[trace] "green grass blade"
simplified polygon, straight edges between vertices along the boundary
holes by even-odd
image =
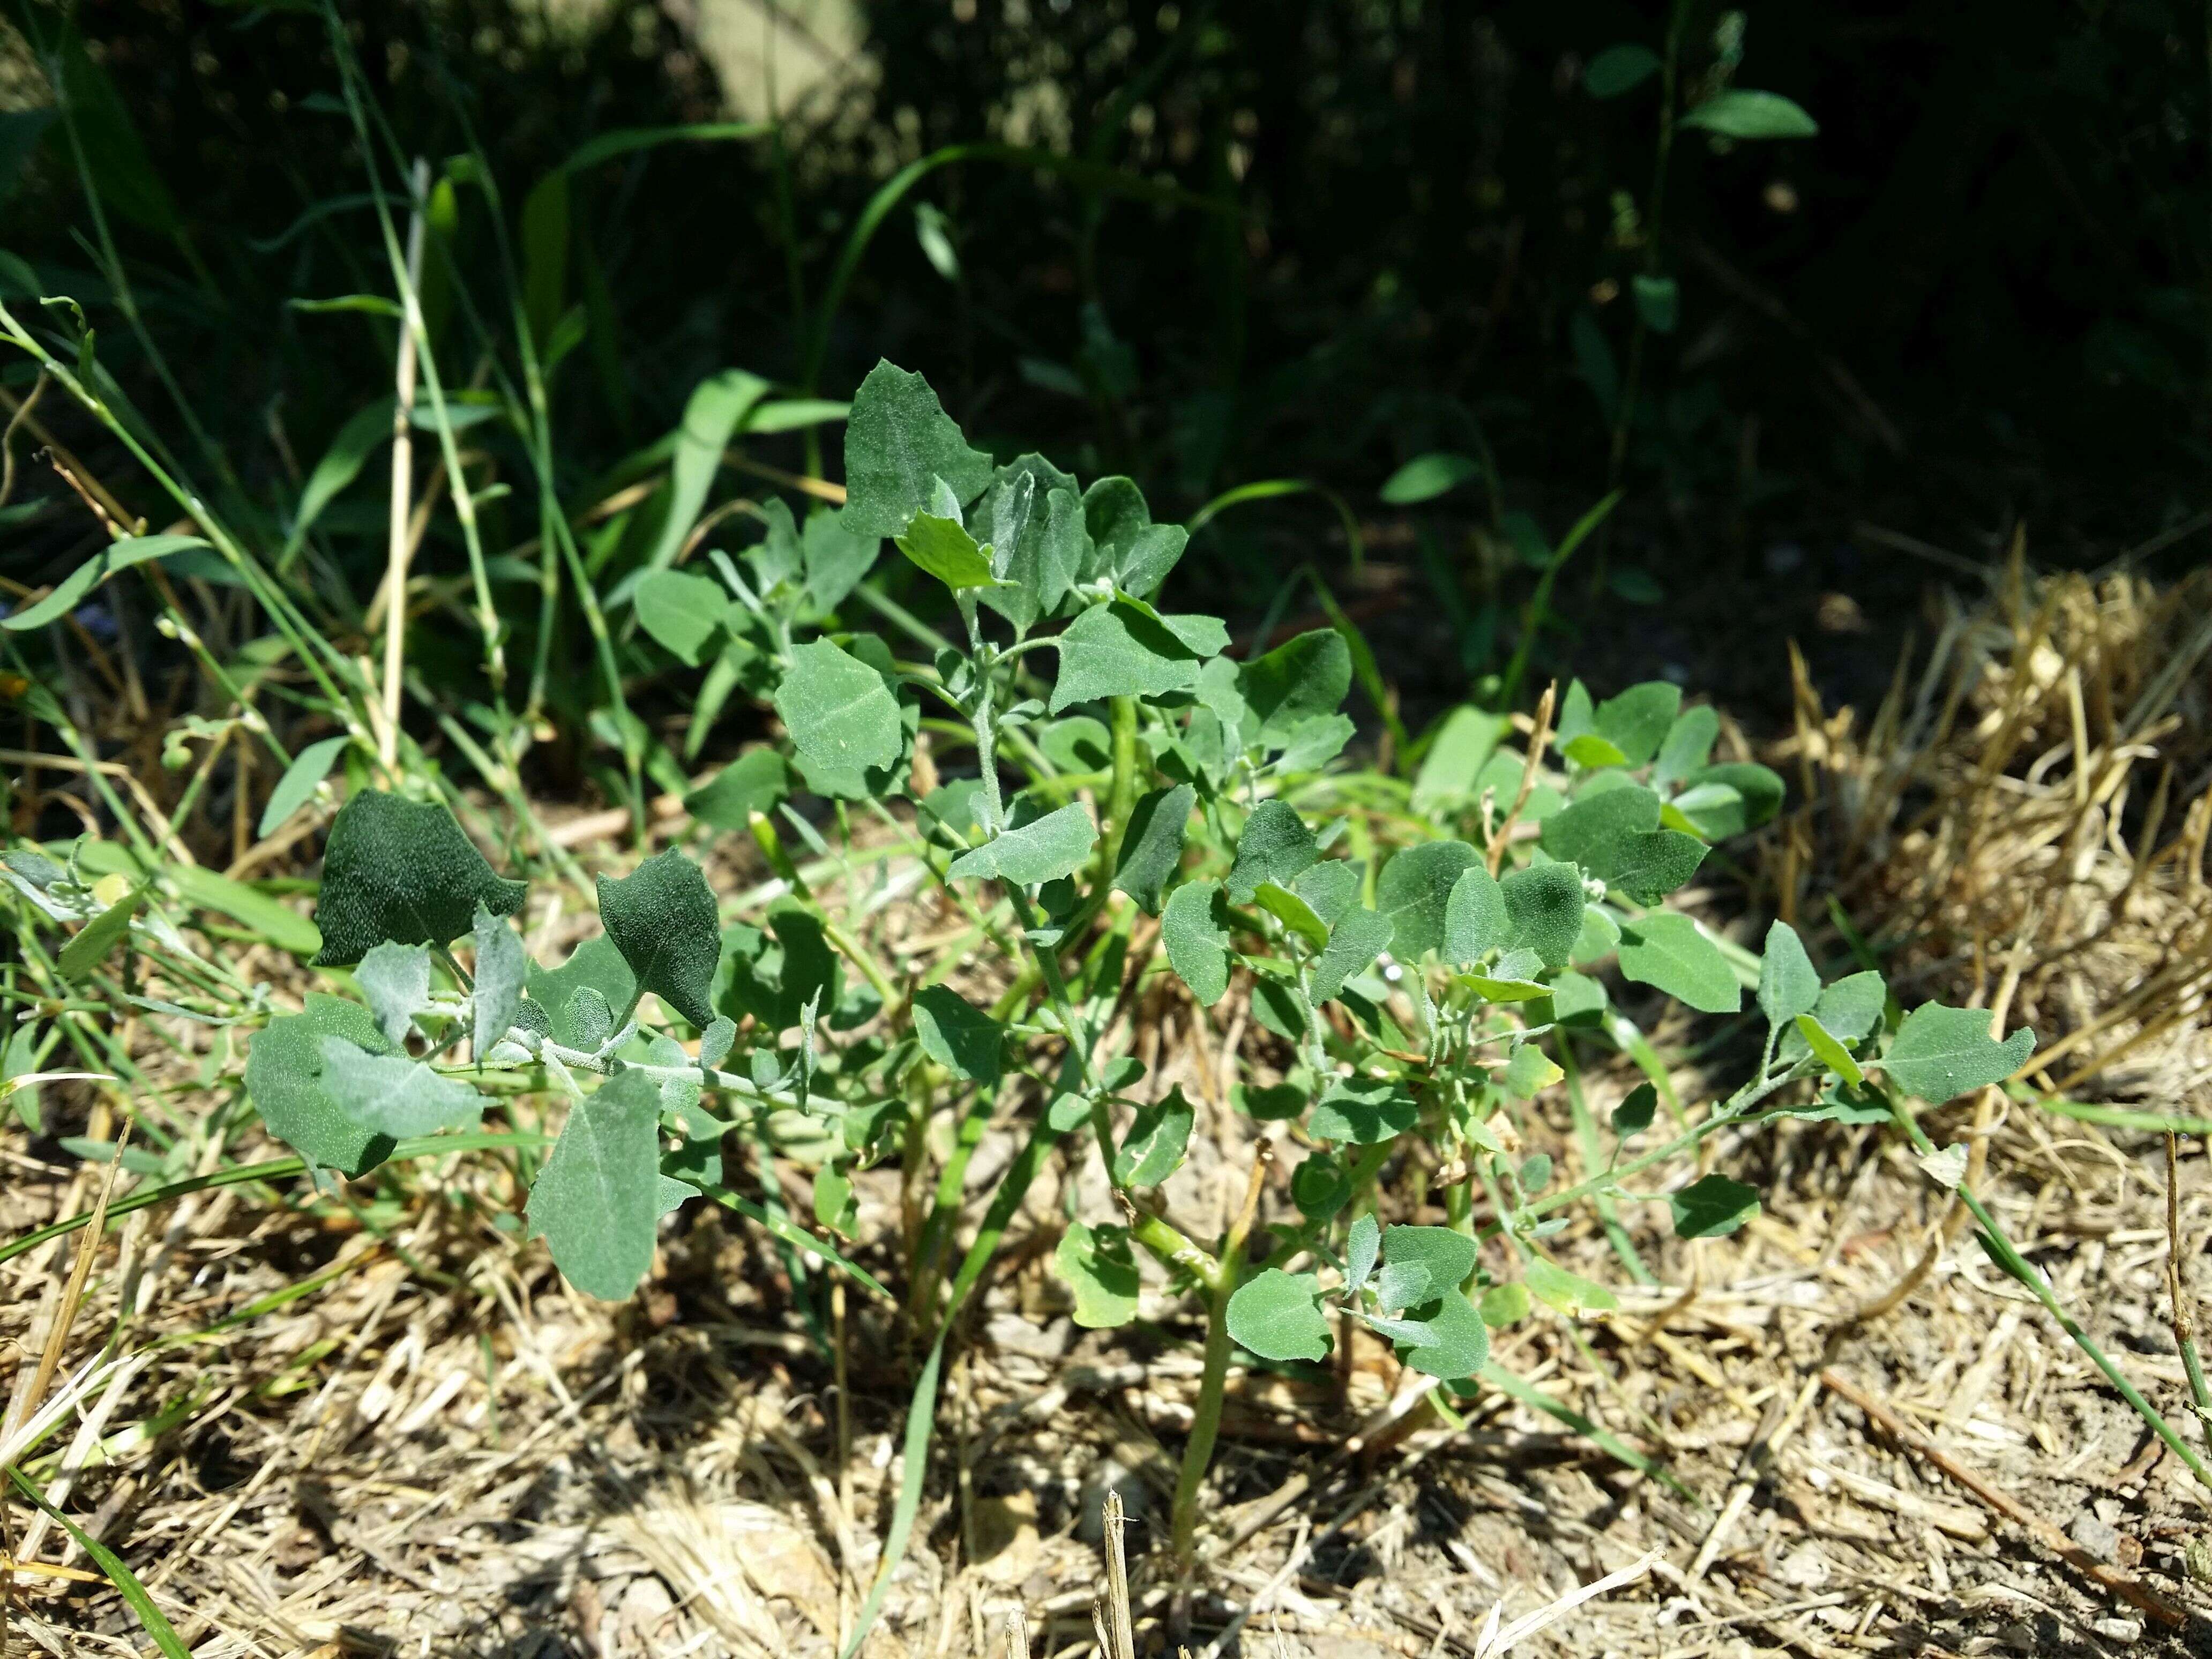
[[[714,1182],[698,1183],[703,1194],[750,1219],[787,1244],[811,1255],[845,1273],[856,1282],[890,1304],[896,1299],[877,1279],[817,1237],[782,1217],[773,1215],[759,1204]]]
[[[143,1584],[118,1555],[76,1524],[48,1500],[20,1471],[11,1468],[7,1472],[15,1486],[32,1504],[62,1527],[110,1580],[166,1659],[192,1659],[190,1652]]]

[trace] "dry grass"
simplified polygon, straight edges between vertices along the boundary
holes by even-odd
[[[1646,1207],[1623,1218],[1657,1280],[1578,1327],[1542,1314],[1500,1335],[1497,1353],[1553,1412],[1488,1390],[1459,1426],[1417,1408],[1387,1348],[1356,1336],[1333,1382],[1234,1378],[1201,1587],[1180,1599],[1158,1574],[1157,1540],[1197,1376],[1189,1311],[1161,1296],[1123,1333],[1078,1332],[1047,1262],[1067,1205],[1104,1201],[1073,1169],[1037,1182],[945,1389],[933,1480],[870,1659],[1226,1651],[1350,1659],[1611,1654],[1643,1659],[2205,1651],[2209,1599],[2187,1569],[2208,1500],[2037,1305],[1948,1227],[1948,1197],[1882,1132],[1797,1124],[1713,1152],[1767,1194],[1765,1212],[1734,1238],[1686,1246]],[[619,1310],[582,1301],[495,1218],[518,1196],[505,1165],[483,1156],[396,1173],[337,1205],[298,1189],[228,1188],[129,1216],[94,1255],[70,1308],[76,1249],[64,1240],[0,1267],[0,1358],[63,1422],[32,1478],[131,1562],[200,1659],[377,1654],[541,1659],[835,1655],[877,1565],[911,1360],[899,1322],[871,1302],[829,1303],[749,1227],[711,1212],[672,1233],[645,1293]],[[1802,701],[1784,758],[1803,796],[1751,885],[1819,933],[1811,897],[1833,890],[1917,994],[2008,1005],[2044,1036],[2035,1085],[2164,1110],[2206,1111],[2211,717],[2201,654],[2212,587],[2027,580],[2017,568],[1989,604],[1941,610],[1934,639],[1871,720]],[[2171,1316],[2161,1138],[1990,1098],[1955,1106],[1930,1126],[1984,1148],[1984,1190],[2002,1222],[2154,1403],[2185,1416]],[[1200,1150],[1169,1197],[1201,1224],[1231,1202],[1256,1126],[1225,1109],[1222,1079],[1267,1051],[1235,999],[1207,1014],[1163,989],[1128,1010],[1153,1082],[1202,1100]],[[12,1509],[12,1653],[137,1653],[144,1639],[74,1544]],[[12,1125],[0,1134],[0,1239],[94,1204],[105,1177]],[[2212,1182],[2185,1157],[2177,1209],[2185,1281],[2212,1227]],[[1127,1628],[1095,1615],[1113,1512],[1127,1516]],[[1566,1264],[1614,1284],[1625,1277],[1594,1217],[1553,1241]],[[1636,1475],[1553,1413],[1574,1413],[1666,1467],[1685,1492]],[[886,1176],[863,1188],[862,1236],[896,1237],[902,1194]],[[58,1086],[47,1107],[72,1130],[106,1134],[109,1103]],[[218,1033],[188,1027],[154,1074],[184,1089]],[[1565,1102],[1545,1098],[1531,1142],[1578,1169]],[[917,949],[945,929],[925,901],[890,917]],[[1410,1167],[1389,1184],[1398,1219],[1414,1219],[1426,1185]],[[1630,1079],[1595,1072],[1584,1079],[1601,1115]],[[228,1158],[258,1155],[251,1127],[213,1145]],[[970,1172],[980,1193],[1004,1164],[994,1140]]]

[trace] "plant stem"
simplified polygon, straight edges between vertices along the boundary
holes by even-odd
[[[1264,1138],[1258,1146],[1241,1209],[1228,1234],[1207,1296],[1207,1333],[1200,1390],[1179,1474],[1171,1522],[1171,1553],[1177,1571],[1187,1575],[1193,1560],[1200,1498],[1218,1434],[1231,1342],[1227,1325],[1228,1309],[1274,1152],[1274,1140]]]

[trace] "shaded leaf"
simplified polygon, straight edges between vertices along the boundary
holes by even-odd
[[[1473,1237],[1450,1228],[1439,1226],[1395,1225],[1383,1229],[1381,1245],[1384,1270],[1376,1285],[1377,1303],[1389,1312],[1420,1305],[1456,1291],[1474,1271],[1479,1250]]]
[[[960,1076],[989,1087],[1000,1079],[1004,1033],[1000,1024],[945,986],[932,986],[915,993],[912,1006],[915,1033],[926,1054]]]
[[[1352,676],[1351,649],[1342,635],[1332,628],[1303,633],[1245,665],[1238,676],[1240,692],[1259,722],[1261,737],[1285,733],[1304,719],[1336,713],[1349,690]]]
[[[445,806],[410,801],[381,791],[363,791],[350,798],[334,819],[326,849],[315,921],[324,939],[315,966],[351,966],[380,942],[444,945],[471,929],[478,904],[497,917],[514,914],[525,898],[526,884],[498,877]]]
[[[1240,904],[1251,902],[1262,881],[1289,887],[1303,872],[1318,861],[1320,854],[1314,834],[1294,808],[1278,798],[1261,801],[1248,817],[1240,834],[1226,888],[1231,900]]]
[[[1084,1328],[1114,1328],[1127,1323],[1134,1316],[1139,1304],[1140,1279],[1126,1227],[1107,1224],[1093,1229],[1079,1220],[1070,1224],[1054,1255],[1058,1274],[1074,1293],[1073,1322]]]
[[[526,990],[530,1001],[543,1011],[548,1030],[556,1042],[563,1047],[585,1052],[594,1050],[611,1029],[611,1011],[630,1007],[638,993],[637,977],[612,941],[603,934],[580,944],[560,969],[550,970],[526,963]],[[580,1011],[575,999],[586,989],[592,994],[592,1012]]]
[[[1741,988],[1723,954],[1689,916],[1661,912],[1624,923],[1619,959],[1623,974],[1632,981],[1650,984],[1694,1008],[1711,1013],[1735,1012],[1741,1006]]]
[[[1704,1176],[1668,1197],[1676,1235],[1683,1238],[1723,1237],[1739,1230],[1759,1212],[1759,1201],[1756,1189],[1717,1172]]]
[[[1315,1139],[1361,1145],[1380,1144],[1413,1128],[1419,1115],[1414,1098],[1403,1086],[1388,1079],[1343,1078],[1331,1083],[1315,1106],[1307,1127]]]
[[[1382,866],[1376,885],[1376,911],[1393,922],[1392,953],[1400,961],[1411,963],[1443,945],[1449,902],[1455,886],[1464,876],[1481,864],[1480,855],[1465,842],[1449,840],[1417,844],[1401,850]]]
[[[1178,868],[1183,850],[1189,817],[1196,804],[1196,790],[1188,783],[1153,790],[1140,797],[1130,813],[1111,885],[1128,895],[1149,914],[1159,914],[1163,890]]]
[[[1310,998],[1317,1004],[1338,997],[1346,980],[1367,969],[1392,942],[1395,929],[1389,919],[1374,911],[1358,908],[1340,917],[1329,933],[1328,945],[1312,968]]]
[[[1510,946],[1533,951],[1545,968],[1555,969],[1567,964],[1582,927],[1586,901],[1579,873],[1572,865],[1553,863],[1531,866],[1508,874],[1499,884],[1511,928]]]
[[[1330,939],[1330,930],[1303,897],[1273,881],[1262,881],[1255,890],[1254,900],[1265,911],[1273,915],[1314,951],[1324,951]]]
[[[638,582],[631,599],[639,626],[659,644],[686,665],[697,666],[716,650],[730,615],[731,601],[720,585],[711,579],[678,569],[651,571]]]
[[[1501,885],[1480,862],[1464,871],[1454,883],[1446,904],[1441,953],[1445,962],[1460,966],[1472,963],[1489,951],[1504,946],[1513,930]]]
[[[517,1019],[529,961],[521,939],[512,927],[479,906],[473,926],[474,946],[471,994],[472,1050],[479,1063],[493,1044],[506,1035]]]
[[[671,847],[623,878],[598,878],[597,892],[605,932],[632,969],[641,989],[657,995],[692,1026],[703,1030],[715,1018],[710,994],[721,943],[716,902],[700,868],[679,849]]]
[[[1124,696],[1152,697],[1194,688],[1199,681],[1200,656],[1158,621],[1127,604],[1119,600],[1088,606],[1059,637],[1060,666],[1048,708],[1056,714],[1076,704]]]
[[[760,747],[745,751],[684,799],[684,807],[697,821],[724,830],[742,831],[748,828],[751,813],[769,813],[790,794],[791,769],[784,757],[772,748]]]
[[[1116,1187],[1154,1187],[1165,1181],[1183,1162],[1194,1119],[1194,1112],[1178,1086],[1160,1102],[1139,1109],[1115,1156],[1110,1173]]]
[[[1598,705],[1594,714],[1595,732],[1613,744],[1630,767],[1640,767],[1656,757],[1678,715],[1680,701],[1680,688],[1667,681],[1650,681],[1633,686]]]
[[[1422,503],[1439,497],[1480,472],[1478,463],[1466,455],[1443,452],[1432,452],[1418,456],[1401,465],[1382,486],[1378,495],[1384,502],[1395,506],[1407,506]]]

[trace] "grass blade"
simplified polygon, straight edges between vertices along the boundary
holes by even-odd
[[[7,1472],[14,1484],[32,1504],[64,1528],[114,1585],[165,1659],[192,1659],[190,1652],[140,1581],[118,1556],[47,1502],[42,1492],[19,1471],[12,1468]]]

